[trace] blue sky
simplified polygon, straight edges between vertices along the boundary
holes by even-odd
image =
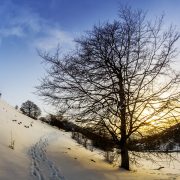
[[[73,39],[78,37],[83,34],[86,30],[90,30],[94,24],[98,24],[107,21],[112,21],[118,17],[118,9],[121,4],[128,4],[135,8],[140,8],[148,12],[148,15],[151,19],[164,13],[167,25],[172,23],[176,25],[178,30],[180,30],[180,0],[0,0],[0,15],[1,19],[0,24],[0,90],[2,93],[2,98],[14,106],[16,105],[20,105],[28,99],[33,101],[43,109],[49,111],[48,107],[43,105],[43,102],[34,94],[35,88],[33,88],[39,84],[39,79],[43,76],[45,72],[41,63],[41,59],[38,55],[36,50],[39,49],[51,51],[59,44],[65,50],[73,48],[74,44]]]

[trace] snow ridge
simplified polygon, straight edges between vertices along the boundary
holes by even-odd
[[[39,141],[33,146],[31,148],[29,151],[29,154],[31,158],[31,176],[36,180],[65,180],[64,176],[63,176],[59,170],[51,160],[49,160],[46,154],[46,149],[50,141],[51,141],[55,140],[57,136],[56,135],[55,133],[52,133],[45,136],[41,137]]]

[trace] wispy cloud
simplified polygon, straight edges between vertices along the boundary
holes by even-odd
[[[10,0],[4,1],[2,0],[0,6],[0,13],[1,19],[3,19],[4,20],[0,22],[0,25],[1,37],[5,36],[5,37],[13,35],[18,36],[26,35],[29,31],[36,32],[40,30],[40,25],[43,21],[42,19],[38,17],[38,15],[32,12],[28,9],[20,6],[18,6],[11,1]]]
[[[70,48],[74,46],[73,37],[69,34],[68,33],[61,30],[57,28],[51,29],[53,28],[47,28],[46,32],[43,32],[46,34],[42,37],[40,37],[34,40],[34,46],[39,49],[50,50],[56,48],[58,44],[62,47],[65,48]]]
[[[47,22],[47,20],[42,18],[39,14],[34,12],[30,9],[28,7],[24,7],[18,6],[11,1],[12,0],[7,0],[0,4],[0,15],[4,21],[0,23],[0,40],[8,38],[12,36],[23,39],[25,43],[31,47],[36,48],[48,50],[54,49],[59,44],[64,47],[69,47],[73,46],[73,37],[67,32],[61,30],[60,26],[51,22]]]
[[[15,27],[5,28],[0,28],[0,36],[1,38],[5,38],[11,36],[23,37],[25,35],[22,28],[19,26],[13,26]]]

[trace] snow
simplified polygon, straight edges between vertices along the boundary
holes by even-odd
[[[142,166],[132,166],[132,171],[126,171],[105,162],[103,152],[98,150],[90,151],[75,142],[75,140],[71,139],[71,134],[66,132],[61,131],[48,125],[36,120],[32,120],[31,118],[25,116],[16,110],[4,101],[0,99],[0,176],[0,180],[10,180],[14,179],[21,180],[91,180],[139,180],[172,179],[180,179],[180,163],[177,161],[168,162],[165,157],[157,158],[158,164],[154,164],[144,159],[139,159],[138,161]],[[13,150],[9,146],[14,139],[15,143]],[[180,156],[176,152],[175,157],[180,160]]]
[[[57,137],[55,133],[50,133],[52,134],[48,134],[45,136],[41,137],[39,141],[29,150],[29,154],[30,154],[32,160],[31,167],[31,175],[36,179],[37,176],[39,180],[40,179],[50,179],[57,180],[59,179],[64,180],[64,178],[63,176],[56,165],[50,160],[48,158],[46,154],[46,147],[48,146],[48,142],[56,139],[56,137]]]

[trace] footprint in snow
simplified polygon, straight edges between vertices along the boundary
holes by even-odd
[[[46,149],[48,145],[48,141],[53,140],[53,135],[55,140],[56,136],[52,134],[50,134],[45,137],[43,137],[29,150],[29,154],[31,158],[32,163],[31,164],[31,174],[34,180],[65,180],[64,176],[63,176],[59,170],[52,161],[48,159],[46,152]]]

